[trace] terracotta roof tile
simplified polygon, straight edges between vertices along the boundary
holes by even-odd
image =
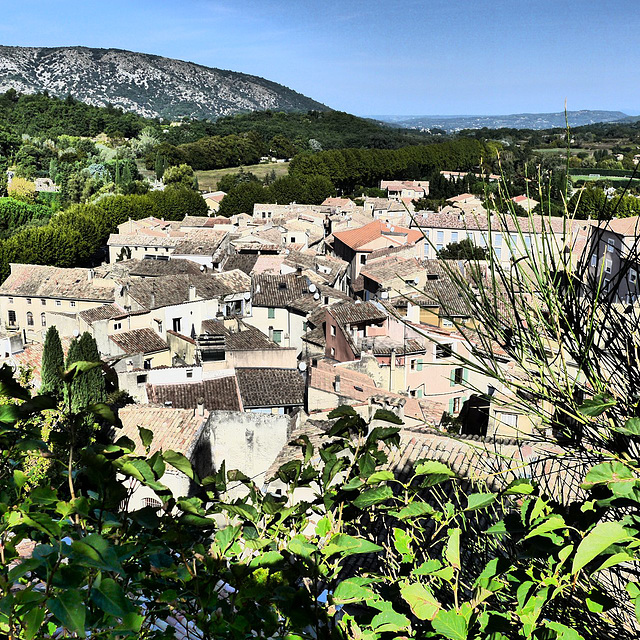
[[[244,408],[253,408],[291,406],[302,406],[304,402],[305,388],[304,378],[298,370],[294,369],[262,368],[237,368],[236,374]]]
[[[412,244],[423,239],[423,235],[419,230],[406,228],[385,223],[381,221],[374,221],[364,226],[356,229],[335,232],[333,236],[341,242],[349,247],[353,250],[357,250],[375,240],[379,238],[384,237],[396,245]]]
[[[235,376],[225,376],[225,377],[210,379],[196,382],[173,384],[147,384],[147,394],[150,403],[163,405],[170,401],[172,407],[177,408],[196,409],[199,399],[204,399],[204,407],[210,411],[219,410],[242,411],[236,378]]]
[[[143,328],[134,330],[116,333],[108,337],[113,342],[126,354],[151,353],[169,349],[168,345],[156,332],[149,328]]]

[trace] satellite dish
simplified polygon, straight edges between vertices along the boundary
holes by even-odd
[[[78,329],[74,329],[73,333],[74,337],[78,337],[80,334],[80,333]]]
[[[382,293],[381,291],[381,298],[384,299],[388,299],[389,294],[388,293],[387,291],[383,291]]]
[[[259,284],[257,286],[256,284],[255,292],[256,294],[260,293],[261,288]]]
[[[200,270],[202,273],[205,269],[205,266],[203,265],[200,266]]]
[[[244,298],[246,301],[250,300],[251,296],[250,292],[245,292],[244,297]]]
[[[307,367],[307,366],[306,362],[302,361],[298,364],[298,369],[302,372],[306,371]]]
[[[312,282],[309,286],[309,291],[312,293],[316,292],[317,288],[315,284],[313,283]]]
[[[320,294],[317,292],[315,292],[313,298],[314,296],[314,300],[318,300],[320,298]]]

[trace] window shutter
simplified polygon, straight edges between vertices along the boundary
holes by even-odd
[[[417,394],[418,398],[422,398],[423,396],[423,391],[422,389],[418,389]]]
[[[420,357],[417,362],[417,369],[418,371],[422,371],[423,361],[422,357],[421,359]]]
[[[451,398],[449,400],[449,414],[453,415],[453,408],[454,400],[455,399]]]
[[[468,378],[469,370],[465,368],[463,368],[463,383],[467,383],[468,382]]]
[[[451,370],[450,379],[450,385],[451,387],[455,386],[455,374],[456,370],[455,368]]]

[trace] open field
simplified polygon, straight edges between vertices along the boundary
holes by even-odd
[[[215,170],[201,171],[196,171],[200,190],[216,190],[218,181],[225,175],[239,172],[241,168],[246,172],[254,173],[258,178],[262,179],[273,170],[277,177],[287,175],[289,162],[283,163],[268,163],[227,168]]]
[[[583,181],[605,181],[615,183],[626,183],[630,181],[630,177],[620,176],[607,176],[585,175],[570,175],[569,177],[572,182]],[[640,179],[634,179],[632,183],[636,184],[640,182]]]
[[[536,149],[532,150],[536,153],[545,154],[561,154],[566,156],[567,150],[566,148],[541,148],[540,149]],[[593,153],[593,149],[571,148],[571,154],[574,155],[581,152],[585,152],[591,154]]]

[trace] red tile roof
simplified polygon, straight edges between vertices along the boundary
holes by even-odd
[[[352,249],[355,250],[383,236],[391,240],[397,245],[412,244],[424,238],[423,234],[418,230],[396,226],[380,221],[375,221],[359,228],[334,233],[333,236]]]

